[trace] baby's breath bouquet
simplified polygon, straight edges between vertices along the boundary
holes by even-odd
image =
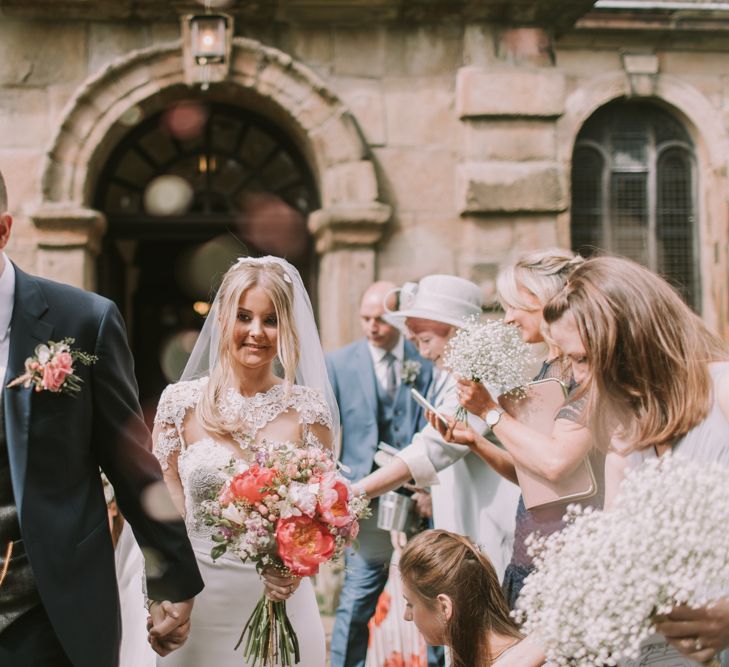
[[[653,634],[653,618],[682,603],[698,609],[729,595],[729,469],[719,464],[701,464],[675,454],[649,461],[628,473],[612,510],[603,512],[571,506],[568,510],[568,526],[558,534],[530,540],[536,571],[527,578],[514,615],[525,633],[536,636],[545,648],[549,665],[596,667],[632,663],[642,655],[641,647]],[[651,652],[662,646],[669,664],[685,664],[672,648],[652,640]]]
[[[523,342],[516,327],[508,325],[502,320],[490,320],[480,321],[479,316],[471,316],[448,343],[444,356],[444,366],[462,378],[485,383],[501,394],[520,386],[528,380],[528,370],[532,360],[528,345]],[[455,416],[456,421],[466,421],[467,411],[465,407],[460,406]]]

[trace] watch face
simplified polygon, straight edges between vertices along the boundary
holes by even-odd
[[[492,409],[487,412],[486,418],[486,422],[488,426],[492,427],[498,423],[501,417],[502,412],[496,409]]]

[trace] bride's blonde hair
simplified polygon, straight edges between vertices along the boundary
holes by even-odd
[[[247,290],[259,286],[271,300],[276,313],[278,333],[277,355],[284,372],[284,379],[289,386],[295,383],[300,351],[299,342],[293,315],[293,285],[282,266],[274,262],[253,262],[239,261],[228,270],[224,277],[216,298],[216,315],[219,319],[220,336],[216,353],[217,362],[211,367],[209,380],[197,407],[197,416],[202,426],[212,433],[225,434],[235,432],[245,427],[238,415],[225,419],[218,407],[218,402],[224,391],[234,386],[232,337],[237,317],[240,299]]]

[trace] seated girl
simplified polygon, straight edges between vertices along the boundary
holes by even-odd
[[[403,551],[399,564],[406,606],[404,619],[413,622],[430,645],[445,645],[450,649],[451,667],[486,667],[499,664],[499,658],[506,655],[523,638],[509,614],[509,610],[493,565],[468,538],[443,530],[429,530],[418,535],[409,542]]]

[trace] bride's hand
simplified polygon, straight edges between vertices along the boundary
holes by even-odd
[[[442,415],[448,420],[448,427],[431,411],[426,411],[426,417],[431,426],[438,431],[445,441],[472,447],[476,444],[476,432],[469,426],[461,422],[457,422],[451,417],[447,415]]]
[[[294,593],[299,586],[301,581],[299,577],[283,575],[272,567],[268,567],[262,571],[262,578],[264,583],[265,595],[270,599],[274,601],[285,601]]]

